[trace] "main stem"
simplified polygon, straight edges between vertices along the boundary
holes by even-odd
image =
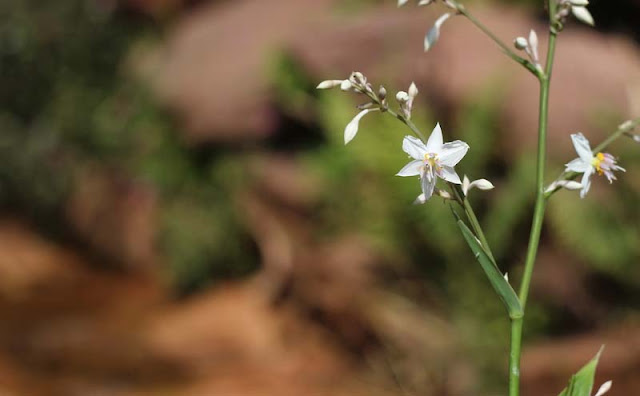
[[[536,174],[536,199],[528,248],[526,257],[524,273],[519,294],[520,303],[524,312],[526,304],[540,238],[546,203],[544,191],[544,175],[546,155],[546,142],[548,123],[549,90],[554,57],[557,34],[553,28],[550,33],[545,74],[540,77],[540,98],[537,163]],[[520,361],[523,323],[523,317],[511,319],[511,340],[509,374],[509,396],[519,396]]]

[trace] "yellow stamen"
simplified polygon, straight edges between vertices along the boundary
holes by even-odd
[[[592,165],[595,167],[598,174],[601,175],[603,174],[603,171],[601,167],[601,163],[603,162],[605,158],[603,153],[599,152],[596,156],[592,161]]]
[[[426,153],[424,156],[423,163],[424,161],[425,165],[429,165],[434,168],[438,171],[442,168],[441,167],[438,163],[438,161],[437,154],[430,153]]]

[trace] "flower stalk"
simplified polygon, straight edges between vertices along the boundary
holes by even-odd
[[[525,262],[524,272],[519,291],[519,297],[523,312],[523,318],[511,319],[511,338],[509,372],[509,396],[519,396],[520,364],[524,315],[537,254],[546,206],[544,183],[548,124],[549,92],[555,52],[557,35],[556,31],[552,29],[549,36],[546,64],[544,75],[538,75],[540,85],[539,118],[536,175],[536,198],[530,235]],[[550,0],[549,5],[552,25],[555,12],[555,3]]]

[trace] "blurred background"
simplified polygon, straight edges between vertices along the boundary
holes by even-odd
[[[420,91],[413,118],[427,134],[439,120],[447,140],[462,139],[472,147],[457,171],[474,179],[486,177],[497,186],[492,192],[473,191],[473,200],[502,269],[519,285],[532,208],[538,91],[535,79],[506,57],[463,18],[453,18],[444,25],[438,45],[428,54],[422,53],[422,37],[443,9],[441,5],[397,9],[393,0],[190,0],[16,0],[0,2],[0,394],[8,395],[505,395],[509,330],[504,311],[453,222],[449,208],[437,198],[422,206],[410,205],[419,192],[418,180],[393,177],[406,161],[400,142],[407,129],[391,117],[373,113],[362,120],[358,137],[346,148],[341,136],[360,99],[339,91],[315,91],[319,80],[346,78],[354,69],[363,72],[375,85],[384,84],[392,97],[415,81]],[[640,387],[640,207],[640,147],[627,138],[609,148],[627,170],[611,187],[599,177],[586,200],[571,192],[559,192],[549,205],[527,316],[522,376],[525,395],[557,395],[571,375],[606,344],[596,383],[614,379],[613,395],[634,395]],[[552,87],[549,182],[575,154],[568,135],[580,131],[596,144],[627,118],[640,115],[640,0],[590,1],[596,30],[571,21],[560,37]],[[543,44],[547,39],[542,1],[469,1],[467,6],[506,42],[535,28]]]

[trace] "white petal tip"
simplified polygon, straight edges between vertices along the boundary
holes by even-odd
[[[427,200],[425,197],[425,193],[421,194],[414,200],[413,204],[417,205],[419,204],[423,204],[427,202]]]
[[[414,82],[412,82],[408,90],[408,94],[409,98],[414,98],[418,95],[419,91],[418,91],[417,87]]]
[[[612,381],[610,380],[602,384],[600,388],[599,388],[597,392],[594,396],[601,396],[608,392],[611,389],[612,385]]]

